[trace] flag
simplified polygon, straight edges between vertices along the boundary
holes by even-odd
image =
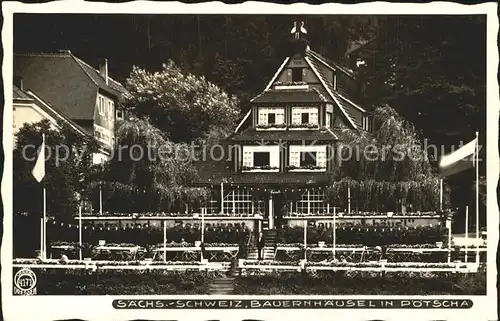
[[[476,138],[464,146],[449,154],[442,157],[439,166],[440,172],[442,176],[450,176],[458,173],[468,169],[474,166],[474,157],[470,156],[475,156],[478,139]]]
[[[42,144],[39,151],[37,160],[34,167],[32,171],[32,173],[35,179],[40,183],[44,177],[45,175],[45,135],[42,135]]]

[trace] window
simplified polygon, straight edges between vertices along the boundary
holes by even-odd
[[[117,110],[116,113],[116,119],[119,120],[123,120],[124,118],[123,111],[119,110]]]
[[[326,124],[324,124],[328,127],[332,127],[332,113],[328,112],[326,114]]]
[[[270,164],[270,153],[268,152],[254,152],[253,155],[253,166],[256,167],[269,166]]]
[[[300,165],[302,167],[311,166],[315,166],[317,165],[316,158],[316,152],[301,152]]]
[[[98,110],[100,115],[104,116],[105,114],[105,102],[104,97],[100,96],[98,98]]]
[[[326,170],[326,158],[327,146],[323,145],[310,146],[298,145],[292,145],[288,147],[290,151],[289,164],[289,169],[296,170],[300,170],[301,168],[311,170]]]
[[[277,125],[281,125],[285,123],[284,114],[284,108],[282,107],[261,107],[258,111],[259,118],[258,123],[258,125],[270,125],[274,124]]]
[[[264,200],[255,200],[250,190],[239,190],[237,189],[230,192],[223,198],[224,212],[225,213],[244,214],[248,214],[262,212],[264,211]]]
[[[293,107],[292,110],[292,124],[298,125],[303,124],[318,124],[318,108],[316,107]]]
[[[304,214],[325,214],[333,211],[333,206],[329,206],[329,204],[325,202],[324,192],[319,190],[308,190],[300,197],[299,201],[296,202],[295,206],[296,212]]]
[[[308,124],[309,122],[309,113],[301,113],[301,124]]]
[[[112,109],[113,102],[110,100],[108,100],[108,114],[110,117],[111,118],[113,114],[113,110],[112,112],[113,108]]]
[[[268,119],[267,123],[270,124],[275,124],[276,122],[276,114],[272,113],[269,113],[268,115]]]
[[[292,68],[292,82],[299,82],[303,81],[303,68]]]

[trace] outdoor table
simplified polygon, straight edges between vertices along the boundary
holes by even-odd
[[[355,261],[358,254],[360,259],[358,260],[363,261],[364,254],[366,253],[366,248],[364,247],[348,248],[350,247],[339,247],[334,249],[336,254],[340,253],[346,261]],[[323,259],[326,254],[333,257],[333,247],[313,247],[306,250],[310,252],[310,260]]]
[[[207,247],[206,246],[205,251],[209,253],[210,256],[209,261],[217,261],[221,259],[223,259],[220,261],[230,261],[236,258],[238,254],[239,250],[238,246],[225,247],[221,246],[216,246],[214,247]]]
[[[139,246],[112,246],[100,245],[102,246],[97,246],[94,250],[98,252],[105,251],[113,252],[111,251],[122,252],[127,252],[132,254],[131,260],[132,259],[136,259],[137,254],[142,248]]]
[[[157,248],[154,250],[155,254],[153,260],[155,259],[157,254],[159,253],[168,252],[172,253],[173,251],[175,254],[173,260],[176,261],[176,260],[180,261],[184,260],[185,261],[197,261],[198,259],[198,253],[201,253],[201,248],[199,247],[194,247],[192,246],[188,247],[176,246],[174,247]]]

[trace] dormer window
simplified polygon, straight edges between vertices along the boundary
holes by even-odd
[[[258,121],[257,128],[268,128],[285,127],[285,119],[284,117],[285,111],[283,107],[260,107],[258,111]]]
[[[303,68],[292,68],[292,82],[299,82],[303,81]]]
[[[318,107],[292,107],[292,122],[291,127],[294,128],[294,127],[298,128],[303,127],[312,128],[318,126]]]

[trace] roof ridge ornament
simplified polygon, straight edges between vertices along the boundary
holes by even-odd
[[[307,33],[307,31],[304,26],[305,25],[304,21],[301,21],[300,26],[299,28],[297,25],[297,21],[294,21],[294,25],[291,31],[291,34],[293,34],[295,39],[299,39],[301,34],[306,35]]]

